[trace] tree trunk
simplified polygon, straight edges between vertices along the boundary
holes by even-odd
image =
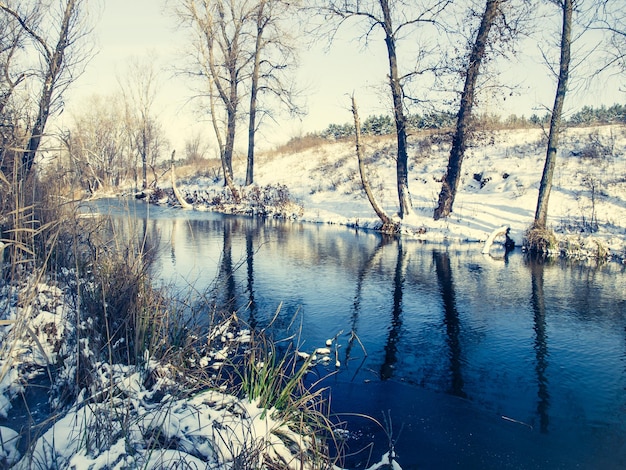
[[[539,189],[538,200],[534,222],[535,228],[546,228],[549,198],[551,190],[561,124],[562,111],[566,93],[569,74],[569,68],[571,56],[571,33],[573,9],[573,0],[563,0],[562,7],[563,14],[560,56],[560,62],[559,75],[556,94],[551,117],[545,164]]]
[[[264,14],[265,0],[262,0],[258,6],[256,30],[256,37],[253,68],[251,79],[250,104],[249,113],[248,142],[247,167],[245,185],[247,186],[253,184],[254,180],[254,162],[255,146],[256,124],[257,99],[259,83],[260,59],[263,46],[263,33],[265,28],[266,22]]]
[[[251,92],[250,105],[249,127],[248,132],[248,143],[247,164],[245,185],[247,186],[254,183],[254,162],[255,146],[256,124],[256,107],[257,83],[253,81]],[[256,69],[255,72],[258,76],[258,72]]]
[[[232,161],[234,149],[235,136],[236,132],[236,105],[228,103],[227,110],[227,126],[226,143],[224,147],[224,159],[229,173],[232,178],[233,172]],[[234,92],[236,95],[236,90]]]
[[[47,68],[39,104],[38,114],[30,135],[27,146],[22,157],[22,170],[20,173],[20,179],[25,180],[30,172],[37,152],[42,139],[50,112],[50,108],[57,81],[62,71],[65,50],[68,45],[68,37],[72,23],[72,19],[76,4],[76,0],[68,0],[66,5],[62,22],[59,32],[59,37],[55,49],[51,52],[45,46]]]
[[[145,125],[144,123],[144,127],[142,130],[142,147],[141,151],[142,167],[142,189],[146,189],[148,185],[147,184],[147,139]]]
[[[401,218],[405,218],[411,214],[412,208],[408,184],[408,163],[407,144],[406,119],[403,108],[403,92],[399,77],[397,61],[396,48],[388,0],[379,0],[384,19],[385,41],[387,48],[389,64],[389,77],[394,109],[394,117],[396,126],[397,144],[397,156],[396,171],[397,187],[399,202],[399,214]]]
[[[378,204],[373,193],[365,172],[365,167],[363,159],[361,143],[360,121],[356,103],[354,96],[352,96],[352,111],[354,119],[355,131],[356,151],[357,155],[362,186],[373,209],[382,222],[383,224],[383,231],[394,231],[395,225],[391,219]]]
[[[223,173],[224,173],[224,180],[225,184],[229,189],[236,203],[240,203],[241,199],[239,193],[234,183],[231,171],[226,159],[226,153],[215,112],[215,100],[213,93],[212,86],[210,86],[209,94],[211,117],[212,123],[218,144]]]
[[[481,23],[471,52],[468,66],[466,72],[464,89],[462,93],[455,131],[446,174],[443,180],[437,207],[434,212],[434,220],[445,218],[451,213],[461,173],[461,168],[466,148],[466,141],[474,100],[476,82],[480,72],[480,66],[485,53],[489,32],[496,18],[498,9],[502,0],[487,0],[485,10],[482,16]]]

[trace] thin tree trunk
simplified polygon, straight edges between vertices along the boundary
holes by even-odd
[[[562,8],[563,12],[560,63],[559,75],[556,94],[551,117],[547,149],[546,158],[539,190],[538,199],[534,222],[535,228],[546,228],[549,198],[552,186],[552,182],[560,133],[562,111],[567,89],[569,73],[569,68],[571,56],[571,32],[573,9],[573,0],[563,0]]]
[[[227,126],[226,143],[224,149],[224,157],[228,170],[228,172],[232,178],[233,172],[232,161],[233,157],[235,137],[236,131],[236,112],[234,108],[229,106],[227,113]]]
[[[259,82],[260,60],[262,45],[262,39],[265,26],[264,14],[265,0],[262,0],[258,6],[257,21],[257,30],[254,57],[253,69],[251,79],[250,103],[249,114],[248,142],[247,167],[245,185],[247,186],[253,184],[254,180],[254,162],[255,146],[256,124],[257,100]]]
[[[392,95],[396,128],[397,144],[397,154],[396,171],[397,187],[399,203],[399,214],[401,218],[405,218],[411,214],[412,208],[408,184],[408,161],[407,144],[406,119],[403,108],[403,93],[399,77],[397,61],[396,48],[388,0],[379,0],[384,19],[385,41],[387,48],[389,64],[389,78]]]
[[[227,163],[225,153],[225,149],[216,116],[215,111],[215,99],[213,95],[212,85],[210,89],[209,95],[212,123],[218,144],[220,155],[220,161],[221,161],[225,184],[229,189],[236,203],[239,203],[241,199],[233,180],[232,174]]]
[[[141,151],[142,165],[142,189],[146,189],[148,185],[147,184],[147,138],[146,134],[145,123],[144,122],[144,127],[141,132],[142,132],[142,147]]]
[[[253,81],[251,92],[250,113],[249,119],[248,140],[247,166],[246,173],[246,178],[245,182],[246,186],[250,185],[254,183],[254,166],[255,146],[256,124],[256,110],[257,88],[257,83]],[[258,75],[258,70],[254,72]]]
[[[354,96],[352,96],[352,111],[354,119],[355,129],[355,135],[356,149],[362,186],[373,209],[382,222],[383,224],[383,231],[389,231],[394,229],[395,225],[391,219],[378,204],[373,193],[365,172],[365,166],[362,151],[361,141],[360,122],[356,102]]]
[[[466,148],[466,141],[474,100],[476,82],[480,72],[480,66],[485,53],[489,32],[495,20],[499,6],[502,0],[487,0],[485,10],[482,16],[481,23],[470,56],[468,67],[466,72],[464,89],[462,93],[455,131],[446,174],[443,180],[437,207],[434,211],[434,220],[445,218],[451,213],[461,174],[461,168]]]

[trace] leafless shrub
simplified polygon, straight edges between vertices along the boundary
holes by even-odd
[[[571,155],[580,158],[583,163],[590,160],[597,161],[608,161],[614,156],[615,144],[615,138],[612,133],[608,138],[604,138],[596,131],[595,131],[588,134],[586,141],[582,147],[571,152]]]

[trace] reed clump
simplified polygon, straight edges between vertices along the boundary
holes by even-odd
[[[250,341],[242,354],[235,355],[230,362],[233,366],[234,376],[228,381],[234,385],[233,394],[251,401],[260,411],[260,417],[279,424],[271,429],[269,438],[259,441],[261,459],[257,462],[257,466],[248,468],[322,469],[331,468],[334,462],[329,455],[329,441],[336,450],[340,446],[335,440],[333,430],[336,426],[331,422],[328,400],[328,389],[319,386],[318,382],[307,384],[307,375],[311,372],[313,355],[301,361],[291,340],[279,351],[274,343],[262,334],[252,333]],[[273,447],[280,448],[284,446],[291,451],[286,455],[276,451]],[[280,445],[274,447],[276,440]]]

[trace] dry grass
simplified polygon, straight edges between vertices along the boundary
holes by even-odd
[[[553,253],[558,250],[558,241],[553,231],[544,227],[533,225],[525,232],[523,245],[530,253],[545,254]]]
[[[328,142],[329,141],[316,134],[308,134],[304,136],[296,137],[291,138],[287,143],[281,145],[270,151],[264,152],[264,156],[270,157],[283,154],[294,154],[302,152],[309,149],[319,147]]]

